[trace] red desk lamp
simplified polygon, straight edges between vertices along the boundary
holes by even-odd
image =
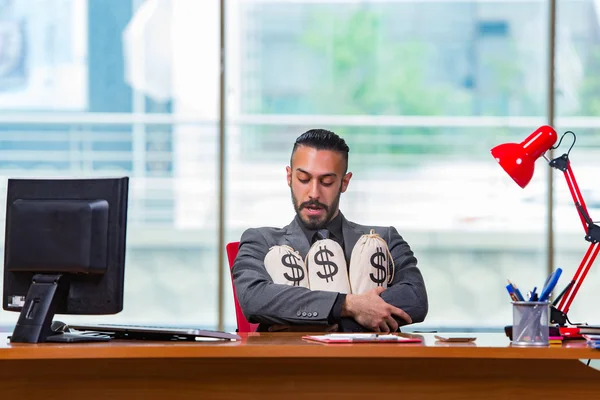
[[[500,165],[520,187],[524,188],[530,181],[534,172],[534,163],[539,157],[543,156],[550,166],[563,172],[586,234],[584,239],[591,243],[572,279],[566,287],[552,303],[550,319],[551,323],[563,326],[569,321],[567,315],[572,302],[600,250],[600,227],[591,220],[584,200],[581,194],[570,164],[569,154],[575,143],[576,138],[574,133],[569,131],[564,133],[556,147],[552,147],[557,139],[557,132],[551,126],[541,126],[530,135],[522,143],[505,143],[495,147],[490,151]],[[545,151],[558,148],[564,136],[570,132],[573,136],[573,143],[567,152],[561,156],[549,161],[544,155]]]

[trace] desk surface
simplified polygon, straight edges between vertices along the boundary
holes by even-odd
[[[58,344],[54,343],[38,344],[12,344],[8,342],[6,334],[0,334],[0,360],[71,359],[106,359],[125,358],[129,359],[170,358],[290,358],[294,359],[331,357],[340,358],[446,358],[491,359],[600,359],[600,351],[587,348],[584,340],[566,341],[561,345],[553,345],[542,348],[532,348],[512,347],[507,337],[500,333],[482,333],[472,334],[478,338],[474,343],[443,343],[436,340],[433,334],[412,335],[424,338],[423,343],[403,344],[324,344],[303,340],[300,333],[250,333],[241,335],[242,341],[178,342],[129,341],[116,341],[95,343]]]
[[[277,399],[293,399],[336,398],[353,399],[402,397],[412,399],[422,399],[503,400],[517,396],[530,399],[557,397],[596,398],[600,390],[600,373],[584,364],[581,359],[600,358],[600,352],[587,348],[584,341],[573,341],[545,348],[513,348],[503,334],[476,334],[477,340],[474,344],[444,344],[436,341],[433,334],[423,334],[424,342],[420,344],[324,344],[302,340],[300,333],[259,333],[242,335],[242,341],[190,343],[130,341],[78,344],[8,344],[5,335],[0,336],[0,392],[3,398],[41,398],[52,400],[68,397],[104,400],[140,398],[151,400],[168,398],[189,399],[207,398],[234,399],[246,398]]]

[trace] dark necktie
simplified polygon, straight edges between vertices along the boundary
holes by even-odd
[[[330,237],[330,231],[327,229],[321,229],[316,232],[314,237],[313,242],[317,240],[329,239]]]

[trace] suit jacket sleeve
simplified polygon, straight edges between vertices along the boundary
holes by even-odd
[[[395,269],[394,278],[391,285],[381,295],[382,299],[388,303],[401,309],[408,313],[412,319],[413,323],[422,322],[426,317],[428,310],[428,301],[427,294],[423,277],[417,266],[417,260],[408,244],[397,231],[394,227],[390,227],[389,233],[389,237],[387,241],[389,250],[394,261]],[[406,325],[406,322],[398,318],[396,320],[402,325]]]
[[[240,242],[239,251],[232,269],[234,282],[240,306],[248,321],[252,323],[277,324],[298,324],[327,325],[329,314],[338,295],[338,292],[312,291],[306,288],[272,283],[273,282],[264,265],[264,259],[270,247],[266,239],[259,229],[248,229],[243,234]]]

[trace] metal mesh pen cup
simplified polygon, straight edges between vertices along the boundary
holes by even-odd
[[[549,346],[549,318],[550,302],[519,301],[517,302],[512,302],[513,308],[512,346]]]

